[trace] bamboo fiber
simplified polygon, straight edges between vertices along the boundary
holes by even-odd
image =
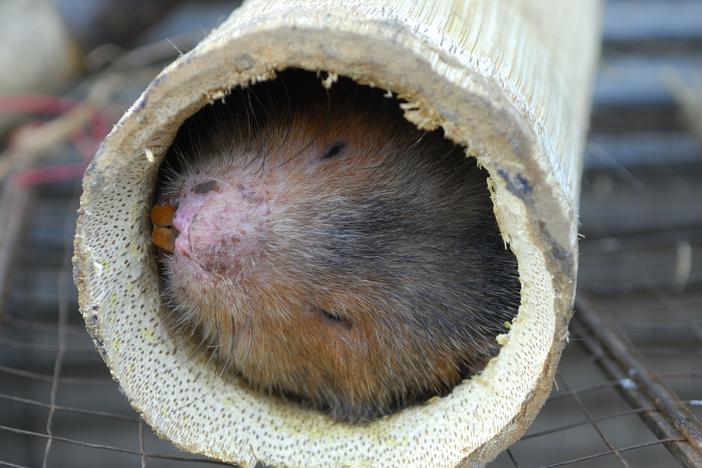
[[[590,84],[597,57],[599,4],[598,0],[486,0],[444,1],[250,0],[193,50],[175,61],[158,76],[111,133],[86,173],[75,245],[75,273],[83,316],[100,352],[132,404],[155,430],[181,447],[227,461],[252,465],[258,460],[271,465],[480,465],[489,461],[524,432],[549,393],[571,315],[577,260],[577,205],[583,141],[588,119]],[[360,427],[335,423],[326,416],[253,393],[233,378],[218,375],[215,368],[177,348],[162,324],[155,263],[149,241],[149,212],[158,166],[181,123],[205,104],[223,96],[232,88],[275,77],[276,71],[292,67],[326,72],[328,85],[339,75],[394,92],[407,101],[403,106],[406,118],[425,130],[442,126],[448,137],[460,144],[488,170],[496,216],[503,236],[518,259],[522,294],[520,310],[508,334],[497,338],[505,346],[481,374],[462,383],[450,394]]]

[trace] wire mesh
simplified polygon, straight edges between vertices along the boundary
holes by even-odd
[[[605,50],[596,88],[592,126],[583,181],[581,254],[577,311],[550,398],[528,432],[490,465],[495,467],[618,466],[702,466],[700,423],[702,416],[702,238],[702,145],[686,122],[665,73],[651,77],[650,70],[665,70],[689,78],[690,70],[702,70],[699,49],[702,25],[688,21],[685,14],[672,15],[665,2],[650,0],[642,11],[633,1],[610,1],[605,22]],[[8,178],[0,194],[0,466],[62,467],[67,466],[208,466],[221,463],[184,453],[156,436],[131,408],[113,380],[84,329],[71,276],[70,259],[79,188],[79,180],[60,176],[57,180],[23,184]],[[145,54],[130,52],[122,62],[129,75],[104,103],[105,107],[124,109],[155,72],[154,65],[174,54],[172,49],[148,46]],[[84,161],[78,144],[58,144],[38,167],[78,164]],[[81,101],[97,80],[79,86],[72,97]],[[692,1],[680,1],[677,12],[700,7]]]

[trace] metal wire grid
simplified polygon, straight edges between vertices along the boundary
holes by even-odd
[[[12,192],[16,207],[8,211],[18,214],[11,225],[20,234],[15,245],[6,244],[3,253],[12,252],[0,328],[0,407],[4,408],[0,416],[0,466],[87,466],[99,463],[105,466],[208,466],[216,462],[182,454],[155,436],[126,403],[96,352],[82,325],[71,280],[69,258],[77,195],[77,184],[61,184],[29,190],[25,197],[17,188]],[[702,466],[702,462],[691,441],[676,426],[676,419],[665,413],[631,372],[632,366],[611,350],[618,343],[639,354],[639,369],[652,370],[681,396],[668,392],[667,399],[677,409],[687,408],[699,416],[701,407],[699,356],[702,351],[701,318],[694,308],[702,306],[702,293],[697,286],[678,295],[664,288],[640,287],[638,292],[624,279],[618,288],[609,283],[603,292],[596,287],[581,299],[571,329],[571,342],[565,351],[553,393],[531,430],[493,464],[497,466],[672,466],[677,461],[688,466]],[[666,307],[680,316],[662,327],[654,313]],[[615,324],[601,325],[605,312],[617,312]],[[605,338],[616,327],[627,331],[626,337]],[[639,303],[632,308],[632,292],[636,293]],[[587,260],[583,258],[583,268],[587,272]]]
[[[5,273],[6,283],[0,326],[0,430],[0,466],[91,466],[98,462],[111,466],[137,465],[147,466],[171,466],[176,462],[185,462],[189,467],[219,463],[181,453],[156,437],[128,405],[111,378],[84,329],[77,311],[76,292],[72,285],[70,258],[78,190],[76,183],[59,186],[45,186],[37,190],[14,187],[14,195],[26,190],[29,196],[12,196],[15,206],[7,210],[17,217],[6,224],[24,235],[16,236],[16,243],[2,243],[3,254],[14,257]]]
[[[495,462],[493,466],[677,466],[702,466],[702,427],[697,420],[702,402],[699,398],[702,372],[693,370],[652,372],[645,364],[645,354],[637,356],[638,349],[606,323],[589,295],[579,299],[575,318],[571,324],[571,343],[566,350],[555,384],[555,388],[544,409],[526,435]],[[666,361],[688,354],[689,350],[671,347],[666,349]]]
[[[702,149],[686,129],[670,116],[676,107],[647,89],[623,99],[624,88],[606,77],[599,79],[587,170],[583,185],[583,239],[578,309],[550,399],[527,434],[494,462],[491,466],[702,466],[698,419],[702,410],[702,261],[702,211],[697,206],[702,197]],[[184,454],[154,435],[128,405],[92,345],[79,316],[69,261],[78,190],[77,181],[30,187],[4,185],[0,199],[0,342],[0,466],[198,466],[220,463]],[[77,155],[64,152],[61,157],[74,160]],[[623,35],[631,41],[638,29]]]

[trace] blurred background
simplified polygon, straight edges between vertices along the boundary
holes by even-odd
[[[609,0],[604,10],[602,59],[594,87],[591,129],[586,149],[582,187],[579,289],[570,341],[564,352],[551,397],[526,435],[489,466],[496,467],[574,466],[581,467],[631,466],[635,467],[702,466],[702,255],[702,0]],[[202,467],[221,463],[184,453],[156,437],[131,408],[115,384],[84,329],[71,274],[72,243],[82,172],[111,127],[165,65],[191,48],[235,8],[239,2],[215,0],[0,0],[0,466]]]

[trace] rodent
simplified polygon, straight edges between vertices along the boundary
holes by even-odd
[[[424,133],[405,120],[395,99],[343,77],[327,91],[313,73],[286,70],[273,81],[260,83],[234,93],[197,113],[181,128],[159,177],[159,187],[153,213],[153,237],[162,265],[163,293],[180,328],[190,330],[213,353],[223,372],[238,374],[252,387],[325,412],[340,422],[362,423],[448,391],[463,379],[480,370],[499,349],[495,336],[504,332],[519,307],[520,289],[516,260],[499,235],[484,173],[461,147],[445,139],[440,130]]]

